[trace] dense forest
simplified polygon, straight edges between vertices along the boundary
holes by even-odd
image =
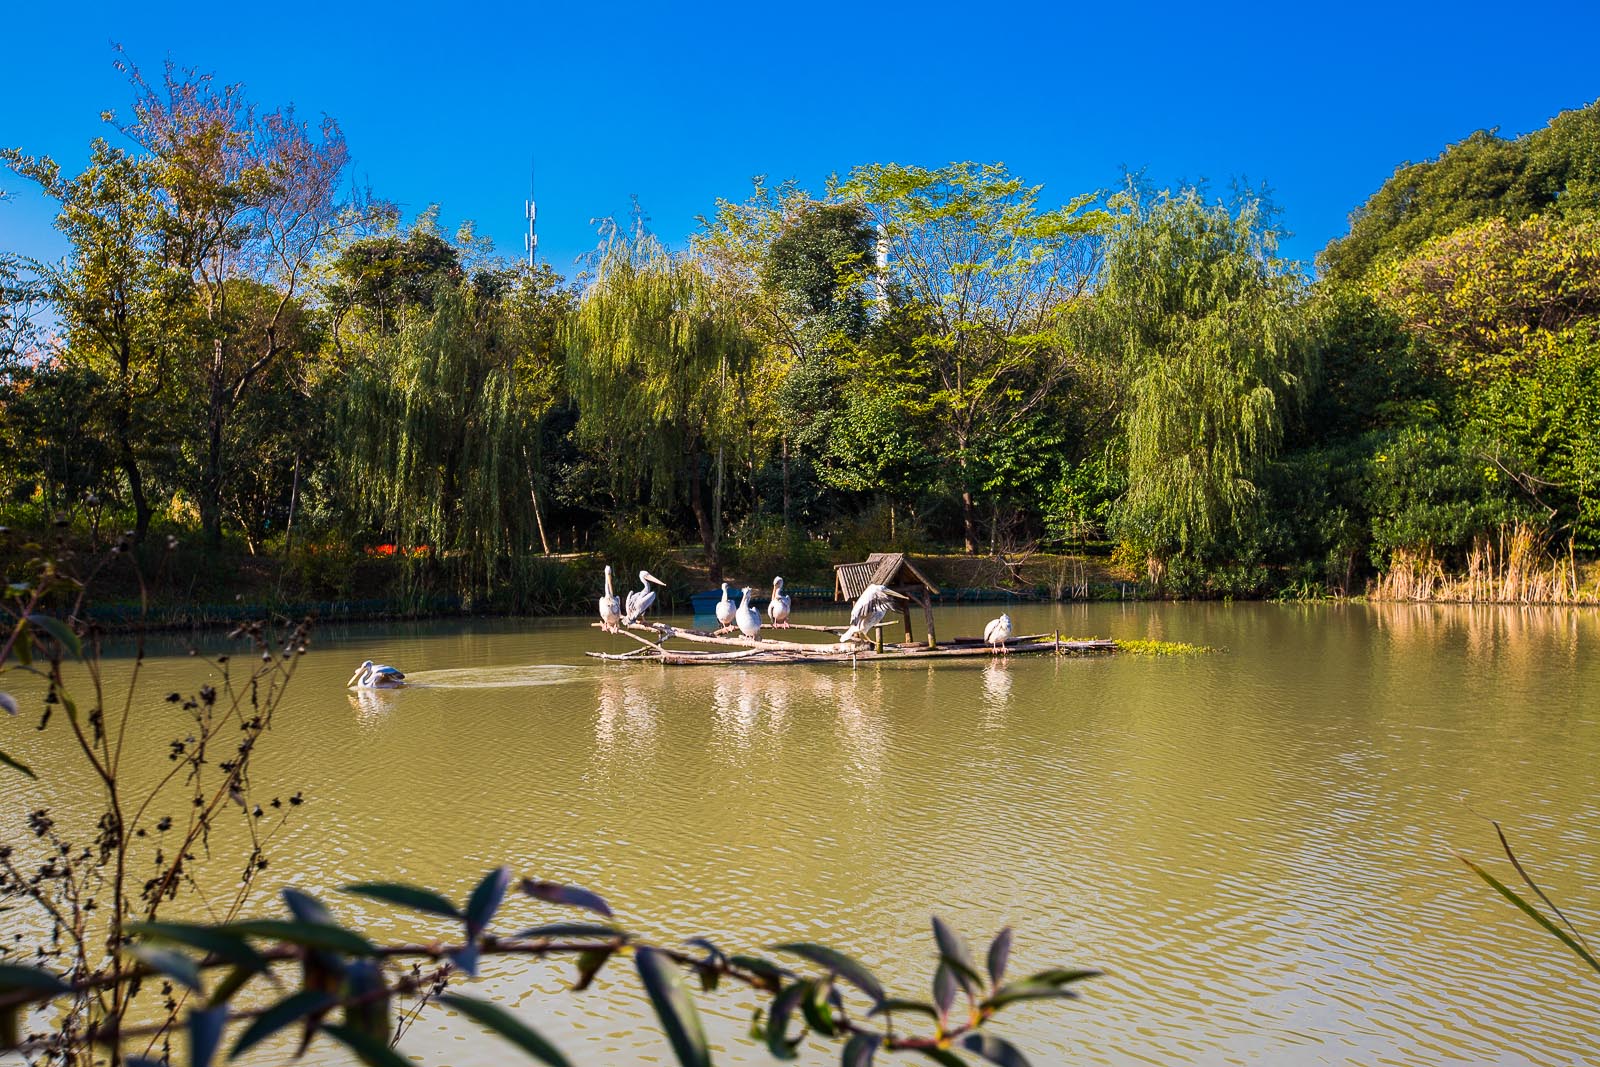
[[[433,209],[411,219],[350,181],[350,153],[338,125],[254,105],[239,87],[172,66],[153,79],[129,68],[135,103],[74,175],[18,146],[2,153],[12,177],[52,197],[71,253],[52,265],[0,251],[0,520],[15,530],[155,553],[176,540],[194,560],[270,560],[302,595],[449,594],[478,607],[550,611],[592,596],[592,574],[567,575],[551,556],[601,550],[625,568],[669,553],[708,572],[823,574],[829,561],[891,546],[980,555],[1093,551],[1158,595],[1405,594],[1459,574],[1541,573],[1553,599],[1579,595],[1584,562],[1600,550],[1600,102],[1515,139],[1484,130],[1384,179],[1311,269],[1279,254],[1279,214],[1263,192],[1151,188],[1139,179],[1062,197],[992,164],[858,165],[819,191],[757,179],[747,200],[711,202],[686,250],[653,237],[643,211],[605,221],[575,277],[503,259],[468,226],[447,235]]]

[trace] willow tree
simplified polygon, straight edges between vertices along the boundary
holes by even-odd
[[[353,363],[339,412],[338,455],[349,501],[360,519],[393,540],[400,551],[446,562],[463,594],[492,591],[503,564],[529,549],[537,533],[528,498],[525,461],[532,425],[518,383],[516,346],[507,343],[506,313],[495,296],[469,283],[437,292],[432,314],[412,316]]]
[[[753,439],[760,432],[739,401],[746,373],[757,347],[733,310],[695,260],[675,256],[639,227],[630,235],[609,240],[597,260],[592,282],[582,296],[566,337],[568,387],[580,410],[578,434],[586,444],[607,457],[614,478],[648,482],[656,505],[671,507],[686,499],[694,516],[713,581],[721,581],[719,522],[707,505],[704,468],[719,444]]]
[[[1311,351],[1308,317],[1300,302],[1302,281],[1276,253],[1276,238],[1266,206],[1249,197],[1234,211],[1189,189],[1145,201],[1131,191],[1114,199],[1123,212],[1109,245],[1093,304],[1083,319],[1088,342],[1123,365],[1130,394],[1124,414],[1128,453],[1128,486],[1113,522],[1123,541],[1146,554],[1154,578],[1175,558],[1205,566],[1237,557],[1259,513],[1258,479],[1282,441],[1286,411],[1299,399]]]

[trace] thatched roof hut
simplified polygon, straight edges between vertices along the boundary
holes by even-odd
[[[909,598],[901,607],[905,630],[905,643],[914,642],[910,611],[910,602],[921,604],[925,618],[928,647],[935,647],[936,641],[931,604],[931,598],[939,593],[938,589],[905,553],[871,553],[865,562],[835,565],[835,601],[853,602],[870,584],[882,585]]]

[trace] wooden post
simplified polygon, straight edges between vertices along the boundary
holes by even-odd
[[[926,589],[922,589],[918,596],[923,608],[927,633],[927,645],[930,649],[938,647],[937,645],[931,601]]]
[[[901,613],[903,617],[904,629],[904,643],[909,644],[914,643],[914,634],[909,605],[908,604],[901,607]]]
[[[883,653],[883,626],[881,623],[873,629],[874,639],[874,651],[878,653]]]

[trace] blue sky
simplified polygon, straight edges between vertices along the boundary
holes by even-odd
[[[17,4],[0,25],[0,142],[80,166],[105,108],[126,110],[131,94],[113,66],[113,40],[149,70],[169,58],[242,83],[263,106],[292,102],[307,119],[326,112],[342,123],[355,161],[353,176],[412,212],[439,201],[447,224],[472,217],[505,253],[519,253],[530,156],[537,161],[541,254],[570,273],[573,257],[593,244],[591,217],[624,212],[636,192],[661,236],[678,244],[718,197],[743,198],[755,173],[820,187],[829,173],[874,160],[933,165],[955,160],[1002,160],[1055,201],[1116,184],[1123,167],[1144,168],[1158,185],[1205,178],[1221,189],[1237,177],[1269,184],[1294,236],[1287,251],[1305,260],[1345,227],[1347,216],[1401,161],[1426,157],[1483,126],[1521,133],[1600,96],[1600,3],[1309,5],[1109,4],[699,5],[572,3],[518,6],[302,4],[288,0],[270,5]],[[0,248],[52,257],[62,252],[48,205],[5,173],[0,186],[22,194],[0,206]]]

